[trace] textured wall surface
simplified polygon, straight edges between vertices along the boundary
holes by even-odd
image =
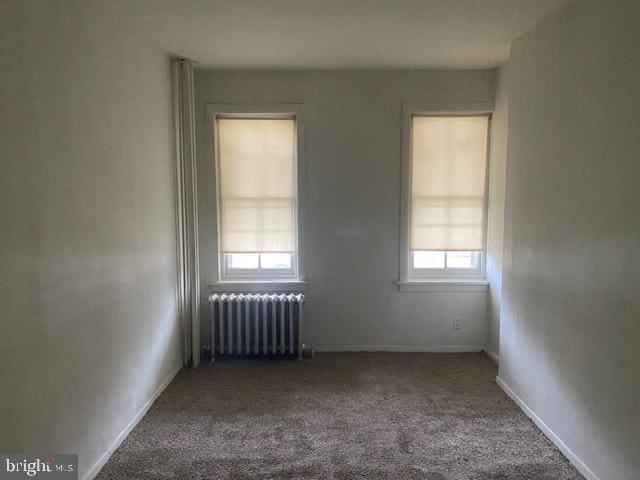
[[[496,357],[499,355],[500,315],[500,304],[502,292],[503,244],[505,204],[505,181],[507,157],[508,92],[507,65],[497,70],[495,107],[491,125],[490,162],[490,177],[489,194],[486,275],[490,285],[488,305],[486,350]]]
[[[105,2],[55,2],[33,1],[2,3],[3,71],[0,77],[2,104],[0,199],[1,248],[0,291],[0,452],[64,452],[80,454],[80,478],[88,472],[159,386],[181,365],[179,333],[176,311],[176,269],[169,64],[166,56],[127,30]]]
[[[590,0],[573,2],[555,13],[514,44],[509,69],[509,125],[503,290],[501,311],[500,376],[562,441],[602,480],[630,480],[640,478],[640,417],[637,412],[640,395],[640,269],[637,262],[640,243],[640,175],[638,121],[640,114],[640,58],[636,49],[640,42],[640,3],[628,0],[608,2]]]
[[[199,70],[196,76],[196,101],[198,128],[200,197],[201,269],[204,282],[213,279],[212,262],[215,256],[215,217],[212,162],[206,149],[206,137],[210,132],[204,112],[206,103],[268,104],[273,103],[305,103],[306,162],[305,263],[309,283],[305,341],[323,349],[432,349],[452,347],[480,348],[484,346],[486,315],[486,292],[399,293],[395,282],[399,274],[401,147],[401,102],[493,102],[495,71],[359,71],[333,72],[239,71]],[[203,305],[203,344],[208,337],[208,305]],[[453,316],[461,316],[463,329],[453,330]]]

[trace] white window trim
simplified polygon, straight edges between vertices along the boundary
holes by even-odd
[[[309,282],[297,280],[282,280],[278,281],[272,280],[266,280],[244,281],[233,281],[213,282],[208,284],[208,291],[213,293],[217,292],[224,293],[280,293],[284,292],[293,293],[304,293],[307,289]],[[208,294],[203,297],[206,299]]]
[[[399,291],[404,293],[431,292],[474,292],[478,293],[487,292],[489,283],[486,279],[433,279],[429,280],[422,280],[400,281],[396,282]]]
[[[284,286],[306,285],[303,250],[304,215],[305,155],[304,104],[205,104],[207,130],[207,150],[214,174],[211,185],[213,193],[215,224],[214,240],[215,244],[211,246],[212,268],[215,278],[207,284],[211,287],[219,286],[237,288],[250,287],[254,284],[263,290],[267,286]],[[297,147],[294,177],[297,181],[294,190],[294,250],[292,258],[292,271],[288,269],[284,272],[262,271],[257,275],[255,271],[240,274],[236,271],[226,275],[219,248],[220,243],[219,200],[219,174],[217,148],[217,124],[216,120],[221,117],[226,118],[295,118]]]
[[[422,116],[477,116],[486,115],[490,116],[493,112],[493,104],[486,102],[453,102],[445,103],[403,102],[402,107],[402,154],[400,245],[400,274],[398,284],[400,291],[434,291],[451,290],[470,291],[464,286],[474,289],[480,288],[486,290],[487,283],[484,279],[486,268],[486,227],[480,263],[480,272],[466,277],[458,275],[447,275],[441,274],[413,276],[412,256],[409,244],[411,181],[412,173],[411,148],[412,117],[417,115]],[[487,142],[487,157],[484,220],[486,226],[488,210],[489,153],[491,126],[490,120]],[[419,284],[427,284],[424,288]]]

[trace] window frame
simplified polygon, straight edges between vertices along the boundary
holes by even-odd
[[[477,281],[485,278],[486,270],[487,220],[488,214],[489,171],[491,129],[491,118],[493,111],[493,104],[485,102],[435,103],[424,103],[404,102],[402,106],[402,162],[400,250],[400,283],[413,282],[425,282],[449,280],[466,281]],[[478,268],[466,269],[445,268],[441,269],[413,269],[413,252],[409,246],[410,237],[409,232],[410,224],[412,177],[412,121],[414,116],[426,116],[443,117],[448,116],[477,117],[484,116],[488,117],[486,162],[485,175],[485,199],[483,213],[484,232],[483,247],[479,253]]]
[[[217,277],[213,283],[231,283],[240,281],[244,283],[255,283],[293,281],[303,281],[304,273],[302,236],[303,228],[303,217],[302,213],[304,206],[303,190],[305,174],[304,148],[304,105],[298,104],[206,104],[206,111],[210,156],[212,165],[214,197],[215,206],[213,210],[215,231],[212,236],[215,244],[212,248],[212,270]],[[218,122],[219,118],[263,119],[294,119],[295,125],[296,157],[294,163],[294,249],[292,253],[292,269],[231,269],[228,264],[228,257],[219,249],[221,228],[220,221],[220,179],[218,139]]]
[[[473,279],[483,278],[483,258],[484,256],[482,251],[471,251],[472,255],[476,255],[475,262],[477,266],[474,268],[460,268],[448,267],[446,264],[446,257],[448,253],[454,253],[454,251],[444,251],[445,255],[445,267],[441,268],[415,268],[413,258],[415,251],[410,251],[409,275],[411,279],[440,279],[444,278]]]
[[[273,268],[269,269],[260,267],[256,269],[246,268],[233,268],[229,265],[230,261],[229,255],[234,254],[230,252],[225,253],[219,252],[221,267],[221,274],[223,279],[228,280],[258,279],[262,280],[275,279],[296,279],[295,252],[291,253],[291,268]],[[270,252],[254,252],[259,256],[264,253]]]

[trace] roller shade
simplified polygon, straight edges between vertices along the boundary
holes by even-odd
[[[217,135],[219,179],[220,251],[227,253],[266,252],[294,252],[294,163],[296,158],[295,119],[256,119],[218,118],[217,123]]]
[[[486,165],[488,125],[488,116],[462,117],[439,117],[413,116],[412,121],[412,135],[411,158],[412,165],[410,211],[410,250],[465,251],[477,251],[484,249],[485,227]]]

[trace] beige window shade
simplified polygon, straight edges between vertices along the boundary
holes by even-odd
[[[488,116],[468,117],[441,117],[413,116],[412,121],[412,139],[411,154],[412,168],[410,210],[410,249],[415,250],[476,251],[484,249],[485,227],[485,196]]]
[[[294,252],[294,163],[296,158],[295,119],[252,119],[220,118],[217,123],[219,181],[220,249],[224,253],[265,252]]]

